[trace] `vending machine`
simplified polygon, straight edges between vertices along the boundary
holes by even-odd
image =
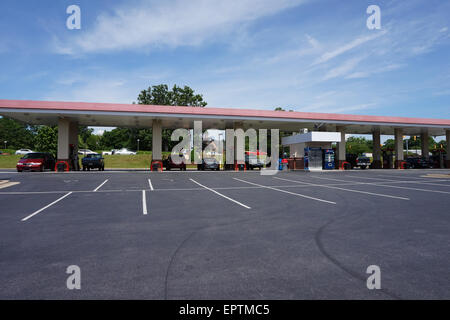
[[[324,149],[322,150],[323,168],[325,170],[331,170],[335,169],[335,153],[333,149]]]

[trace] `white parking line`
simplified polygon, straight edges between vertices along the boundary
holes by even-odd
[[[359,190],[349,189],[343,188],[327,185],[322,185],[310,183],[303,182],[295,180],[286,179],[282,178],[274,177],[274,179],[284,180],[290,182],[292,182],[314,186],[318,186],[328,188],[352,192],[377,196],[390,198],[404,200],[411,200],[408,198],[389,195],[370,192]],[[321,179],[334,180],[338,180],[338,179],[318,178]],[[356,182],[356,184],[365,184],[367,183],[362,183]],[[316,178],[318,177],[313,177]],[[340,180],[343,181],[345,180]]]
[[[266,186],[258,184],[240,179],[236,178],[232,178],[238,181],[253,185],[263,188],[265,188],[281,192],[305,198],[312,200],[323,202],[331,204],[336,204],[336,202],[334,202],[313,197],[301,194],[288,191],[276,188],[270,186]]]
[[[154,191],[153,185],[152,184],[151,179],[148,179],[149,186],[151,191]]]
[[[419,191],[435,193],[450,194],[450,192],[444,191],[426,189],[398,186],[388,185],[384,183],[375,183],[357,182],[353,182],[356,184],[362,184],[376,186],[383,187],[387,187],[401,189]],[[346,180],[327,178],[311,176],[318,179],[332,180],[335,181],[343,181],[350,182]]]
[[[402,183],[411,183],[428,185],[441,186],[446,187],[450,187],[450,185],[448,184],[440,184],[429,182],[420,181],[406,180],[396,180],[379,178],[367,177],[361,177],[348,175],[348,177],[363,179],[367,179],[374,180],[389,182]],[[441,182],[446,180],[432,180],[434,181]],[[417,178],[409,177],[408,178],[416,179]]]
[[[251,209],[251,207],[250,207],[224,195],[208,187],[203,185],[196,181],[190,178],[189,180],[190,180],[200,186],[220,196],[237,204],[247,209]]]
[[[142,190],[142,196],[143,210],[143,214],[146,215],[148,214],[147,207],[146,194],[145,190]]]
[[[93,192],[97,192],[104,184],[108,182],[109,179],[107,179],[95,189],[94,188]]]
[[[73,193],[71,192],[70,192],[66,194],[48,205],[40,209],[26,217],[21,220],[23,222],[27,221],[27,220],[43,211],[53,205],[62,200],[71,194]]]

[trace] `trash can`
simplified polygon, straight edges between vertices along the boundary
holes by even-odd
[[[58,161],[55,166],[55,170],[58,172],[70,171],[69,170],[69,166],[67,161]]]
[[[151,168],[150,166],[151,171],[163,171],[163,165],[162,161],[152,161],[151,164]]]
[[[287,171],[288,169],[288,160],[286,159],[279,159],[279,170],[283,171]]]

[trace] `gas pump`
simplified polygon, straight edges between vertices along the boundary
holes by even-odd
[[[322,156],[323,169],[328,170],[336,169],[335,168],[335,154],[333,149],[324,149],[322,150],[323,158]]]
[[[73,144],[69,144],[70,152],[69,158],[70,156],[69,163],[70,169],[74,171],[79,171],[80,168],[78,158],[78,153]]]
[[[393,167],[393,153],[392,149],[386,149],[388,150],[384,150],[382,155],[383,159],[383,169],[392,169]]]
[[[445,151],[442,145],[441,144],[439,149],[436,144],[435,147],[431,152],[432,152],[432,157],[431,155],[430,160],[433,164],[434,168],[439,168],[443,169],[445,167],[444,165]]]

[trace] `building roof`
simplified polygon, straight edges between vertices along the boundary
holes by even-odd
[[[190,128],[194,120],[203,120],[203,129],[212,128],[218,129],[231,128],[237,124],[244,127],[265,128],[278,128],[284,130],[298,131],[302,128],[316,129],[320,127],[326,130],[335,131],[337,126],[345,126],[348,133],[370,133],[373,129],[378,128],[385,134],[392,134],[395,127],[403,127],[406,134],[418,134],[426,128],[433,135],[439,135],[444,134],[446,129],[450,131],[450,119],[439,119],[357,115],[325,113],[274,111],[250,109],[200,107],[168,106],[128,104],[74,102],[44,101],[14,100],[0,100],[0,114],[22,121],[33,124],[56,124],[58,119],[62,117],[72,119],[83,125],[96,126],[111,126],[150,127],[153,119],[160,119],[164,127],[173,128],[183,127]]]

